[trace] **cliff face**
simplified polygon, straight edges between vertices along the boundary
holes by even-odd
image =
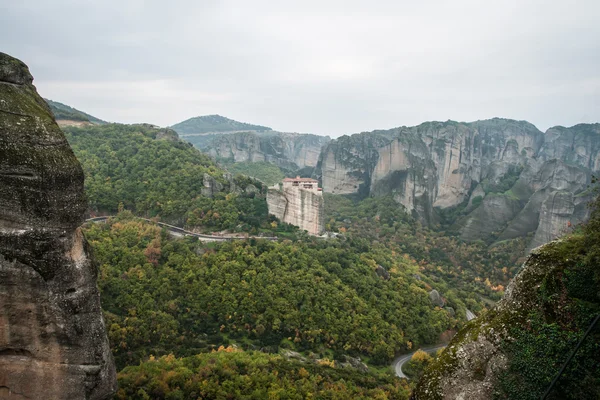
[[[267,194],[267,201],[269,213],[275,216],[282,221],[296,226],[312,235],[319,235],[323,233],[324,227],[324,208],[323,197],[311,191],[298,188],[284,188],[280,190],[277,188],[269,188]]]
[[[571,236],[535,249],[509,286],[503,299],[490,311],[467,324],[454,338],[439,357],[426,371],[413,395],[413,399],[459,399],[482,400],[500,398],[540,399],[575,346],[582,338],[600,309],[598,261],[598,230],[595,234]],[[595,329],[585,340],[548,399],[571,399],[598,398],[600,394],[600,371],[597,367],[600,362],[600,329]]]
[[[316,167],[322,146],[328,142],[330,138],[316,135],[275,132],[236,132],[238,133],[217,134],[198,136],[182,136],[187,140],[216,158],[226,159],[236,162],[257,162],[264,161],[272,163],[284,169],[294,171],[306,167]]]
[[[37,93],[28,69],[23,63],[0,52],[0,398],[17,399],[109,399],[116,389],[116,377],[101,312],[99,295],[96,285],[96,269],[88,255],[86,241],[78,227],[83,221],[86,204],[83,188],[83,172],[47,105]]]
[[[585,203],[591,199],[584,194],[592,173],[600,171],[600,124],[551,128],[545,135],[528,122],[499,119],[469,123],[447,122],[428,122],[415,127],[406,127],[342,137],[329,143],[323,150],[319,163],[324,191],[328,193],[370,195],[392,195],[397,202],[424,221],[432,224],[438,222],[437,209],[461,208],[461,216],[454,226],[466,240],[489,239],[503,240],[534,233],[532,247],[552,239],[559,233],[586,217]]]

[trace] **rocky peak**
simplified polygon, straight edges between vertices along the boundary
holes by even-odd
[[[78,226],[83,222],[86,206],[82,169],[48,107],[32,84],[33,79],[26,64],[0,52],[0,398],[109,399],[116,389],[115,371],[107,339],[96,282],[97,272],[88,254],[88,246]]]
[[[0,53],[0,81],[3,82],[21,85],[31,84],[33,82],[33,78],[27,66],[21,61],[15,58],[9,56],[3,53]]]

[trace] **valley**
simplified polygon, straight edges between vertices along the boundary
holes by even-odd
[[[484,137],[504,137],[495,146],[453,150],[455,145],[430,153],[421,133],[402,133],[405,128],[317,142],[321,149],[309,164],[298,162],[296,146],[288,141],[285,149],[271,141],[284,138],[272,130],[250,132],[224,131],[205,126],[211,132],[197,135],[207,141],[194,144],[208,156],[184,144],[191,138],[163,128],[141,125],[65,127],[68,137],[90,178],[105,170],[114,188],[89,188],[92,211],[121,211],[101,225],[87,225],[85,232],[101,266],[100,285],[113,351],[120,371],[121,399],[136,390],[130,374],[155,373],[183,362],[191,375],[204,355],[224,353],[211,361],[224,366],[233,361],[282,363],[334,381],[355,368],[344,362],[348,357],[364,361],[366,370],[352,377],[360,388],[369,378],[391,398],[405,398],[419,380],[390,387],[392,374],[403,378],[401,362],[388,367],[398,354],[409,353],[399,359],[408,361],[416,349],[451,339],[475,314],[486,314],[502,297],[531,246],[577,228],[589,213],[583,207],[594,195],[587,189],[595,172],[596,141],[587,146],[587,154],[575,156],[564,149],[559,160],[543,155],[558,153],[543,146],[533,127],[513,121],[478,122]],[[334,235],[328,239],[312,238],[296,228],[302,221],[287,225],[267,213],[268,191],[260,176],[272,185],[291,173],[317,178],[323,185],[323,228]],[[453,123],[435,127],[439,140],[490,141],[472,136],[479,133]],[[134,219],[133,215],[175,223],[191,232],[190,238],[169,237],[164,230]],[[190,239],[211,234],[250,234],[248,239],[226,243],[201,243]],[[413,197],[403,197],[409,180],[398,176],[432,176],[429,190],[413,189]],[[122,166],[107,172],[96,139],[106,143]],[[156,376],[141,386],[152,395],[187,389],[154,386],[161,378]],[[504,216],[499,198],[511,201],[513,213],[498,222],[484,212]],[[121,195],[106,203],[104,195],[124,186],[134,202]],[[145,154],[147,145],[157,157],[142,157],[145,163],[133,169],[133,154]],[[170,166],[170,174],[153,181],[157,163]],[[289,240],[270,244],[255,234]],[[578,141],[582,137],[577,128],[563,133]],[[364,385],[356,398],[373,396]],[[564,199],[566,210],[556,208],[566,192],[573,194]],[[450,166],[437,169],[444,157],[449,157]],[[184,153],[192,164],[179,164]],[[169,179],[179,167],[178,180]],[[160,158],[177,150],[181,155]],[[522,230],[508,233],[513,225]],[[151,192],[157,183],[162,190]],[[517,221],[529,219],[529,226]],[[337,322],[335,315],[347,315]],[[126,150],[134,142],[136,149]]]
[[[21,392],[34,399],[49,390],[51,398],[144,399],[230,398],[443,399],[539,398],[563,365],[571,347],[588,337],[552,393],[555,398],[573,399],[598,395],[599,334],[590,324],[598,311],[600,214],[596,176],[600,173],[600,123],[550,128],[544,133],[528,122],[496,118],[474,122],[432,122],[337,137],[284,132],[215,115],[195,117],[169,127],[146,124],[109,123],[65,104],[40,98],[27,67],[19,61],[0,52],[0,199],[0,312],[0,383],[0,398]],[[403,365],[410,367],[413,379],[407,379]],[[426,355],[444,347],[435,359]]]

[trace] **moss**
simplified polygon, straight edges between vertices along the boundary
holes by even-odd
[[[514,340],[514,336],[530,323],[533,314],[542,313],[544,319],[556,320],[555,316],[548,314],[548,307],[544,307],[545,303],[554,301],[561,290],[561,284],[565,269],[577,266],[583,251],[583,235],[573,235],[567,239],[551,243],[535,251],[530,257],[526,266],[519,275],[513,293],[495,308],[469,323],[459,331],[445,350],[427,370],[415,393],[421,398],[442,399],[440,383],[442,378],[450,376],[458,367],[457,351],[464,345],[477,341],[481,335],[492,342],[501,349],[507,349]],[[474,378],[482,380],[485,376],[485,366],[481,365],[472,371]],[[572,280],[573,289],[583,284],[582,279]],[[427,398],[424,394],[425,388],[428,392]]]

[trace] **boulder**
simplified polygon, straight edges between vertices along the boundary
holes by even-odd
[[[361,361],[360,357],[356,357],[356,358],[348,356],[349,355],[343,355],[343,358],[344,362],[340,364],[342,367],[347,368],[351,368],[356,369],[362,372],[368,372],[368,367],[365,363]]]
[[[223,185],[219,182],[213,177],[207,173],[204,173],[203,178],[203,187],[201,190],[201,194],[206,197],[212,198],[215,194],[223,190]]]
[[[388,271],[382,266],[381,265],[377,265],[375,272],[381,278],[385,280],[389,280],[390,279],[390,275]]]
[[[429,292],[429,297],[433,305],[439,307],[443,307],[445,303],[443,299],[437,290],[433,290]]]

